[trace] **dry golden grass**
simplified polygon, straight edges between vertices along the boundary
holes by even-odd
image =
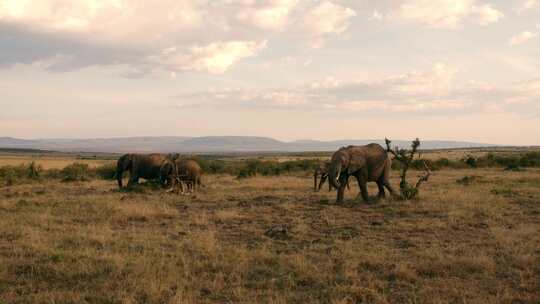
[[[353,186],[344,205],[335,205],[334,193],[313,193],[311,176],[258,177],[240,180],[226,175],[205,176],[205,187],[193,196],[181,196],[148,189],[127,193],[118,191],[114,182],[98,181],[79,183],[44,182],[0,188],[0,303],[540,303],[540,171],[509,172],[498,169],[437,171],[421,191],[419,201],[405,202],[386,200],[373,204],[356,203],[354,199],[358,190]],[[470,175],[479,176],[468,186],[456,183],[457,179]],[[376,195],[376,186],[370,185],[370,195]]]
[[[21,155],[9,154],[4,154],[0,153],[0,166],[10,165],[15,166],[29,163],[34,162],[38,165],[45,169],[61,169],[76,162],[79,163],[87,164],[91,167],[96,167],[107,164],[114,163],[116,162],[112,160],[98,159],[79,159],[74,155],[70,157],[65,155],[58,157],[47,155],[31,155],[25,154]]]

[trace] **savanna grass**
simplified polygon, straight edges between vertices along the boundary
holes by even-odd
[[[415,202],[384,200],[371,204],[360,203],[356,198],[358,190],[354,182],[343,205],[335,205],[335,192],[312,192],[311,173],[299,171],[279,176],[255,176],[244,180],[228,174],[206,174],[204,187],[190,197],[168,194],[157,188],[141,185],[143,191],[119,192],[114,181],[97,179],[67,183],[60,178],[0,187],[0,303],[540,303],[539,280],[540,216],[540,170],[514,171],[495,169],[438,170],[430,179]],[[469,176],[478,176],[468,179],[468,184],[455,182]],[[369,185],[370,194],[376,193],[376,185]],[[392,184],[398,185],[397,175],[393,174]]]

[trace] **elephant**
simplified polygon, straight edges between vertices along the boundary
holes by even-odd
[[[314,172],[314,191],[317,192],[321,189],[323,185],[326,181],[328,177],[328,169],[330,165],[330,161],[320,161]],[[331,183],[329,182],[328,192],[329,191],[331,191],[333,187]],[[317,185],[317,180],[320,175],[320,182],[318,186]],[[350,189],[348,181],[347,182],[347,189]]]
[[[391,168],[391,160],[385,149],[381,145],[374,143],[362,146],[354,146],[342,147],[332,155],[329,167],[329,181],[337,190],[337,203],[343,202],[344,191],[346,182],[350,176],[356,177],[360,189],[360,193],[364,201],[368,202],[369,198],[367,188],[367,182],[376,182],[379,190],[378,197],[385,198],[385,186],[392,196],[396,196],[396,193],[389,181],[389,176]]]
[[[119,188],[122,188],[123,173],[126,171],[130,171],[129,183],[128,181],[127,187],[129,188],[138,183],[139,178],[143,178],[149,180],[159,178],[160,174],[160,169],[163,163],[166,159],[166,156],[159,154],[133,154],[126,154],[120,157],[117,162],[116,176]]]
[[[183,183],[186,183],[187,189],[189,191],[194,191],[202,185],[202,170],[200,166],[196,161],[187,159],[177,158],[173,159],[167,159],[162,165],[160,169],[160,181],[163,186],[170,185],[171,189],[172,191],[178,182],[183,193]]]

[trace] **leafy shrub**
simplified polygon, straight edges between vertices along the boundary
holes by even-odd
[[[423,162],[425,161],[429,168],[434,171],[446,168],[460,169],[467,168],[503,167],[507,170],[518,171],[526,167],[540,167],[540,152],[529,152],[525,154],[502,155],[493,153],[489,153],[484,156],[476,158],[469,156],[460,160],[451,160],[446,158],[442,158],[435,160],[427,160],[417,159],[411,162],[411,168],[418,170],[423,170]],[[397,170],[401,169],[399,162],[392,162],[392,169]]]
[[[522,156],[520,160],[520,166],[525,167],[540,167],[540,152],[529,152]]]
[[[510,163],[512,164],[507,165],[504,170],[507,171],[523,171],[523,170],[520,166],[515,163]]]
[[[25,164],[14,166],[9,165],[0,167],[0,180],[4,180],[7,185],[12,185],[21,181],[36,180],[40,179],[40,177],[43,171],[42,167],[34,162],[27,165]]]
[[[100,166],[95,169],[95,172],[98,177],[105,180],[114,180],[116,177],[116,165],[112,164],[107,164]]]
[[[478,166],[478,162],[477,159],[471,156],[466,157],[468,158],[463,159],[463,162],[468,166],[472,168],[476,168]]]
[[[240,170],[237,176],[238,179],[242,179],[247,178],[252,176],[254,176],[250,174],[247,170],[243,169],[244,170]]]
[[[51,169],[45,170],[43,174],[41,175],[46,179],[61,179],[63,175],[62,174],[62,170],[60,169],[53,168]]]
[[[78,163],[74,163],[65,167],[61,171],[62,180],[66,182],[79,181],[87,181],[95,176],[87,164]]]
[[[17,171],[17,167],[13,166],[2,166],[0,169],[0,179],[4,181],[6,185],[10,186],[14,184],[18,179],[20,179],[19,175]]]

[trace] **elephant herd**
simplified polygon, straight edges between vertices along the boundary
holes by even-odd
[[[391,169],[391,160],[386,150],[378,144],[372,144],[361,146],[351,146],[343,147],[334,153],[329,161],[321,162],[314,172],[314,185],[315,191],[319,191],[327,178],[329,183],[329,191],[333,188],[337,189],[337,203],[343,202],[345,187],[350,187],[348,182],[350,177],[356,178],[360,190],[360,194],[364,201],[369,201],[367,182],[375,182],[378,187],[378,198],[385,198],[385,187],[395,197],[396,193],[389,181],[389,176]],[[196,161],[179,157],[177,154],[125,154],[118,159],[116,175],[119,187],[122,188],[122,179],[124,171],[129,171],[130,175],[127,188],[137,184],[139,178],[150,179],[158,179],[163,187],[170,187],[169,191],[173,191],[177,185],[183,193],[185,189],[190,192],[201,186],[201,179],[202,169]],[[321,180],[317,186],[317,179],[320,175]]]
[[[143,178],[148,180],[159,179],[161,186],[165,187],[170,186],[169,191],[173,191],[177,185],[182,193],[187,190],[189,192],[195,191],[202,184],[201,181],[202,170],[200,166],[196,161],[189,159],[185,159],[176,154],[171,154],[167,155],[154,153],[155,154],[126,154],[120,157],[117,163],[116,176],[119,188],[123,187],[122,183],[124,172],[129,171],[129,180],[127,186],[129,188],[138,183],[139,178]]]

